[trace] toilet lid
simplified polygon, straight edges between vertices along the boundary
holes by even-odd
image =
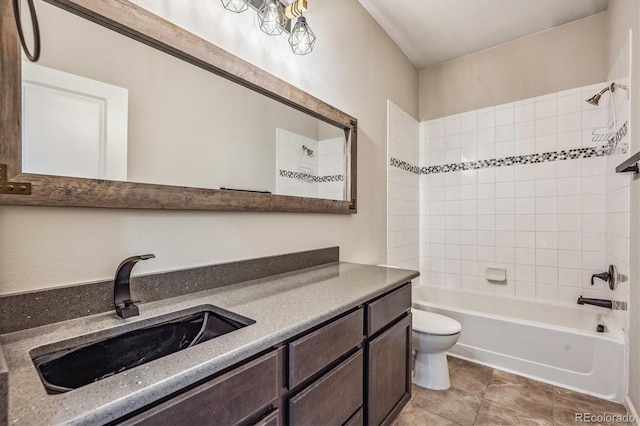
[[[439,335],[452,335],[461,332],[461,324],[457,321],[443,315],[416,309],[412,309],[412,329],[418,332]]]

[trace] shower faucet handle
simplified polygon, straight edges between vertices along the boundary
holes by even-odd
[[[609,265],[608,271],[603,272],[598,274],[593,274],[591,277],[591,285],[594,286],[594,278],[598,278],[608,283],[608,285],[611,290],[615,290],[618,282],[621,277],[619,275],[617,269],[615,265]],[[625,279],[622,281],[626,281],[626,276],[623,276]]]
[[[610,275],[608,271],[606,271],[598,274],[593,274],[591,277],[591,284],[593,287],[594,283],[594,278],[598,278],[608,283]]]

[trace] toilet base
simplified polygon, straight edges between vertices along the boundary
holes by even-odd
[[[413,383],[420,387],[435,390],[445,390],[451,388],[447,358],[445,352],[435,353],[430,353],[416,352],[414,366]]]

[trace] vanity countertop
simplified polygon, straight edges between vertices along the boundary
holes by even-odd
[[[110,312],[37,327],[0,336],[0,343],[9,372],[8,425],[105,424],[226,368],[246,358],[261,352],[418,276],[416,271],[340,262],[325,265],[140,305],[140,315],[123,321]],[[153,322],[153,318],[173,312],[203,305],[213,305],[255,320],[254,324],[94,383],[65,393],[54,395],[47,394],[28,352],[37,347],[117,327],[124,332],[144,324]]]

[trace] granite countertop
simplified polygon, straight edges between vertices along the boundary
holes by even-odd
[[[114,420],[273,346],[410,280],[420,275],[415,271],[339,262],[140,305],[140,315],[123,321],[110,312],[56,323],[2,335],[0,341],[9,373],[8,425],[56,424],[103,424]],[[208,305],[212,305],[255,320],[256,323],[211,340],[74,390],[56,395],[47,394],[29,355],[31,349],[71,339],[77,344],[84,342],[81,336],[98,333],[104,335],[119,334],[144,325],[155,323],[154,318],[178,311]]]

